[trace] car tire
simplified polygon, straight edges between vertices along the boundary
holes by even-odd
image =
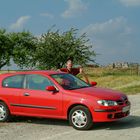
[[[10,118],[10,112],[7,106],[4,102],[0,102],[0,122],[5,122],[9,120]]]
[[[92,117],[90,112],[88,108],[84,106],[79,105],[74,107],[70,110],[69,115],[69,119],[70,125],[74,126],[72,127],[78,130],[87,130],[91,129],[91,128],[93,124]]]

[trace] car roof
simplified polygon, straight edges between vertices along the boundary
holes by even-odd
[[[27,70],[25,71],[17,71],[6,73],[4,73],[0,74],[0,78],[1,76],[4,77],[2,76],[6,77],[4,76],[10,76],[18,74],[43,74],[47,75],[58,74],[63,73],[65,72],[51,70]]]

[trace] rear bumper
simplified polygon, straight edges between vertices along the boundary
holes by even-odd
[[[108,122],[115,121],[122,118],[127,117],[130,113],[130,105],[126,105],[128,106],[120,106],[113,108],[114,107],[107,109],[94,109],[93,114],[92,112],[93,118],[93,122]]]

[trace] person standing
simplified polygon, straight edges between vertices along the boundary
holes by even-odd
[[[79,74],[82,74],[85,79],[86,82],[89,83],[88,77],[87,76],[83,70],[83,68],[81,67],[77,68],[73,68],[73,59],[72,58],[68,58],[66,64],[66,68],[60,68],[60,71],[69,73],[75,76]]]

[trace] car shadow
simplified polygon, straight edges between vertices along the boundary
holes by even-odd
[[[140,116],[137,116],[131,115],[126,118],[113,122],[106,122],[98,123],[94,123],[92,128],[91,131],[94,130],[99,130],[104,129],[109,130],[113,130],[128,129],[133,128],[140,127]],[[66,120],[50,119],[41,118],[25,117],[15,117],[9,122],[16,123],[29,123],[34,124],[49,125],[66,126],[70,126],[68,121]]]
[[[131,115],[126,118],[113,122],[96,123],[94,124],[92,130],[104,129],[109,130],[113,130],[128,129],[133,128],[140,127],[140,116]]]

